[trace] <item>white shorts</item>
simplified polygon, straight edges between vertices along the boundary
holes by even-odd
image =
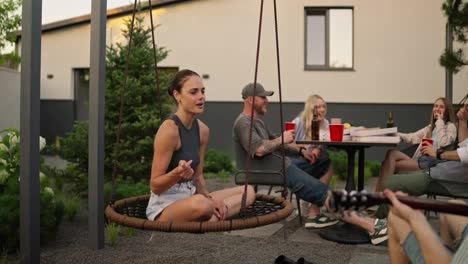
[[[188,182],[178,183],[174,185],[163,193],[159,195],[155,194],[152,191],[148,205],[146,211],[146,215],[149,220],[154,220],[163,210],[174,202],[178,200],[187,198],[192,196],[196,192],[196,188],[191,181]]]

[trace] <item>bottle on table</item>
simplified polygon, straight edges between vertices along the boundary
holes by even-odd
[[[391,112],[388,113],[388,118],[386,124],[386,126],[387,128],[394,127],[393,113]]]
[[[311,124],[311,140],[319,140],[320,123],[320,119],[319,119],[317,106],[315,106],[313,110],[313,116]]]

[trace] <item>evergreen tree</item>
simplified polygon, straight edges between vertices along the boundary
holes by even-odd
[[[464,3],[460,0],[446,0],[442,7],[444,13],[447,18],[447,22],[450,26],[452,30],[456,41],[462,44],[467,44],[468,22],[468,3]],[[462,48],[455,50],[448,50],[447,48],[441,56],[439,61],[442,66],[456,74],[460,71],[463,66],[468,65],[468,61],[466,59]]]
[[[161,123],[159,111],[161,105],[163,120],[170,113],[173,101],[167,93],[167,87],[174,74],[166,71],[159,72],[161,103],[158,97],[154,67],[154,60],[151,33],[151,29],[143,26],[143,17],[137,16],[135,20],[128,71],[121,126],[119,153],[117,160],[118,175],[135,179],[149,179],[153,154],[153,144],[154,136]],[[127,60],[128,42],[130,36],[131,20],[125,20],[126,28],[122,32],[127,42],[108,46],[106,54],[106,80],[105,103],[105,166],[106,176],[110,176],[113,168],[114,152],[119,116],[126,60]],[[63,140],[62,154],[66,159],[77,163],[82,170],[87,171],[87,123],[77,122],[72,133],[68,134]],[[157,49],[158,63],[168,56],[168,49],[161,47]]]
[[[18,54],[14,51],[7,53],[2,53],[7,44],[14,44],[16,40],[16,30],[18,30],[21,25],[21,17],[17,11],[21,7],[22,1],[20,0],[1,0],[0,3],[0,52],[2,52],[0,55],[0,65],[7,66],[7,67],[16,68],[20,62],[20,58]]]

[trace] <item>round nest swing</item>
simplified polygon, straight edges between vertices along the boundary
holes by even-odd
[[[115,201],[108,205],[105,210],[105,214],[108,220],[120,225],[146,230],[151,230],[167,232],[176,232],[199,233],[228,231],[256,227],[270,224],[278,222],[286,218],[293,212],[293,208],[290,202],[285,198],[287,195],[287,188],[285,185],[281,196],[274,196],[263,194],[256,194],[256,201],[250,206],[246,208],[245,201],[245,191],[243,198],[241,212],[239,215],[231,219],[213,222],[203,221],[181,222],[172,221],[168,222],[148,220],[146,216],[146,209],[150,198],[150,194],[127,198]],[[121,108],[120,115],[122,114],[123,102],[128,74],[129,59],[132,41],[133,29],[136,11],[137,0],[135,0],[133,10],[127,55],[127,60],[125,70],[122,92]],[[158,95],[160,91],[159,86],[159,79],[158,75],[153,20],[151,9],[151,0],[149,0],[149,5],[154,58],[156,80]],[[119,116],[119,125],[117,129],[117,135],[116,146],[114,150],[114,157],[118,157],[118,150],[120,134],[121,116]],[[263,0],[261,0],[260,15],[258,38],[258,44],[260,43],[261,30],[263,6]],[[254,84],[254,92],[257,82],[257,77],[259,46],[257,44],[257,54]],[[281,107],[281,86],[280,77],[278,76],[280,95],[280,105]],[[111,178],[115,179],[116,171],[116,163],[114,163],[113,177]],[[279,50],[277,47],[278,69],[279,76]],[[280,107],[281,124],[283,124],[282,108]],[[248,184],[248,172],[245,181],[245,188]],[[274,1],[275,13],[275,21],[276,23],[276,0]],[[249,137],[251,142],[252,131],[251,127]],[[278,45],[278,37],[276,34],[276,44]],[[275,22],[275,28],[277,34],[277,25]],[[283,160],[283,171],[285,166]],[[160,110],[159,108],[161,118],[161,107]]]
[[[213,232],[228,231],[261,226],[281,221],[290,215],[293,210],[291,203],[280,196],[274,196],[262,194],[257,194],[255,203],[251,206],[246,208],[245,212],[242,217],[235,218],[216,222],[199,221],[187,222],[170,222],[154,221],[146,219],[146,209],[150,195],[145,195],[118,200],[107,206],[105,213],[108,219],[118,224],[145,230],[154,230],[166,232],[181,232],[196,233]]]

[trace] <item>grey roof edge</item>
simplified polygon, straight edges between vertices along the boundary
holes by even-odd
[[[87,15],[79,16],[68,19],[50,23],[42,26],[42,33],[56,30],[76,25],[89,23],[91,19],[91,15],[89,14]],[[133,4],[128,5],[116,8],[110,9],[107,12],[107,18],[109,18],[131,14],[133,11]],[[175,4],[183,2],[192,1],[194,0],[153,0],[151,4],[152,8]],[[149,9],[149,2],[141,2],[141,10],[145,10]],[[21,37],[21,30],[16,33],[17,37],[17,44]]]

